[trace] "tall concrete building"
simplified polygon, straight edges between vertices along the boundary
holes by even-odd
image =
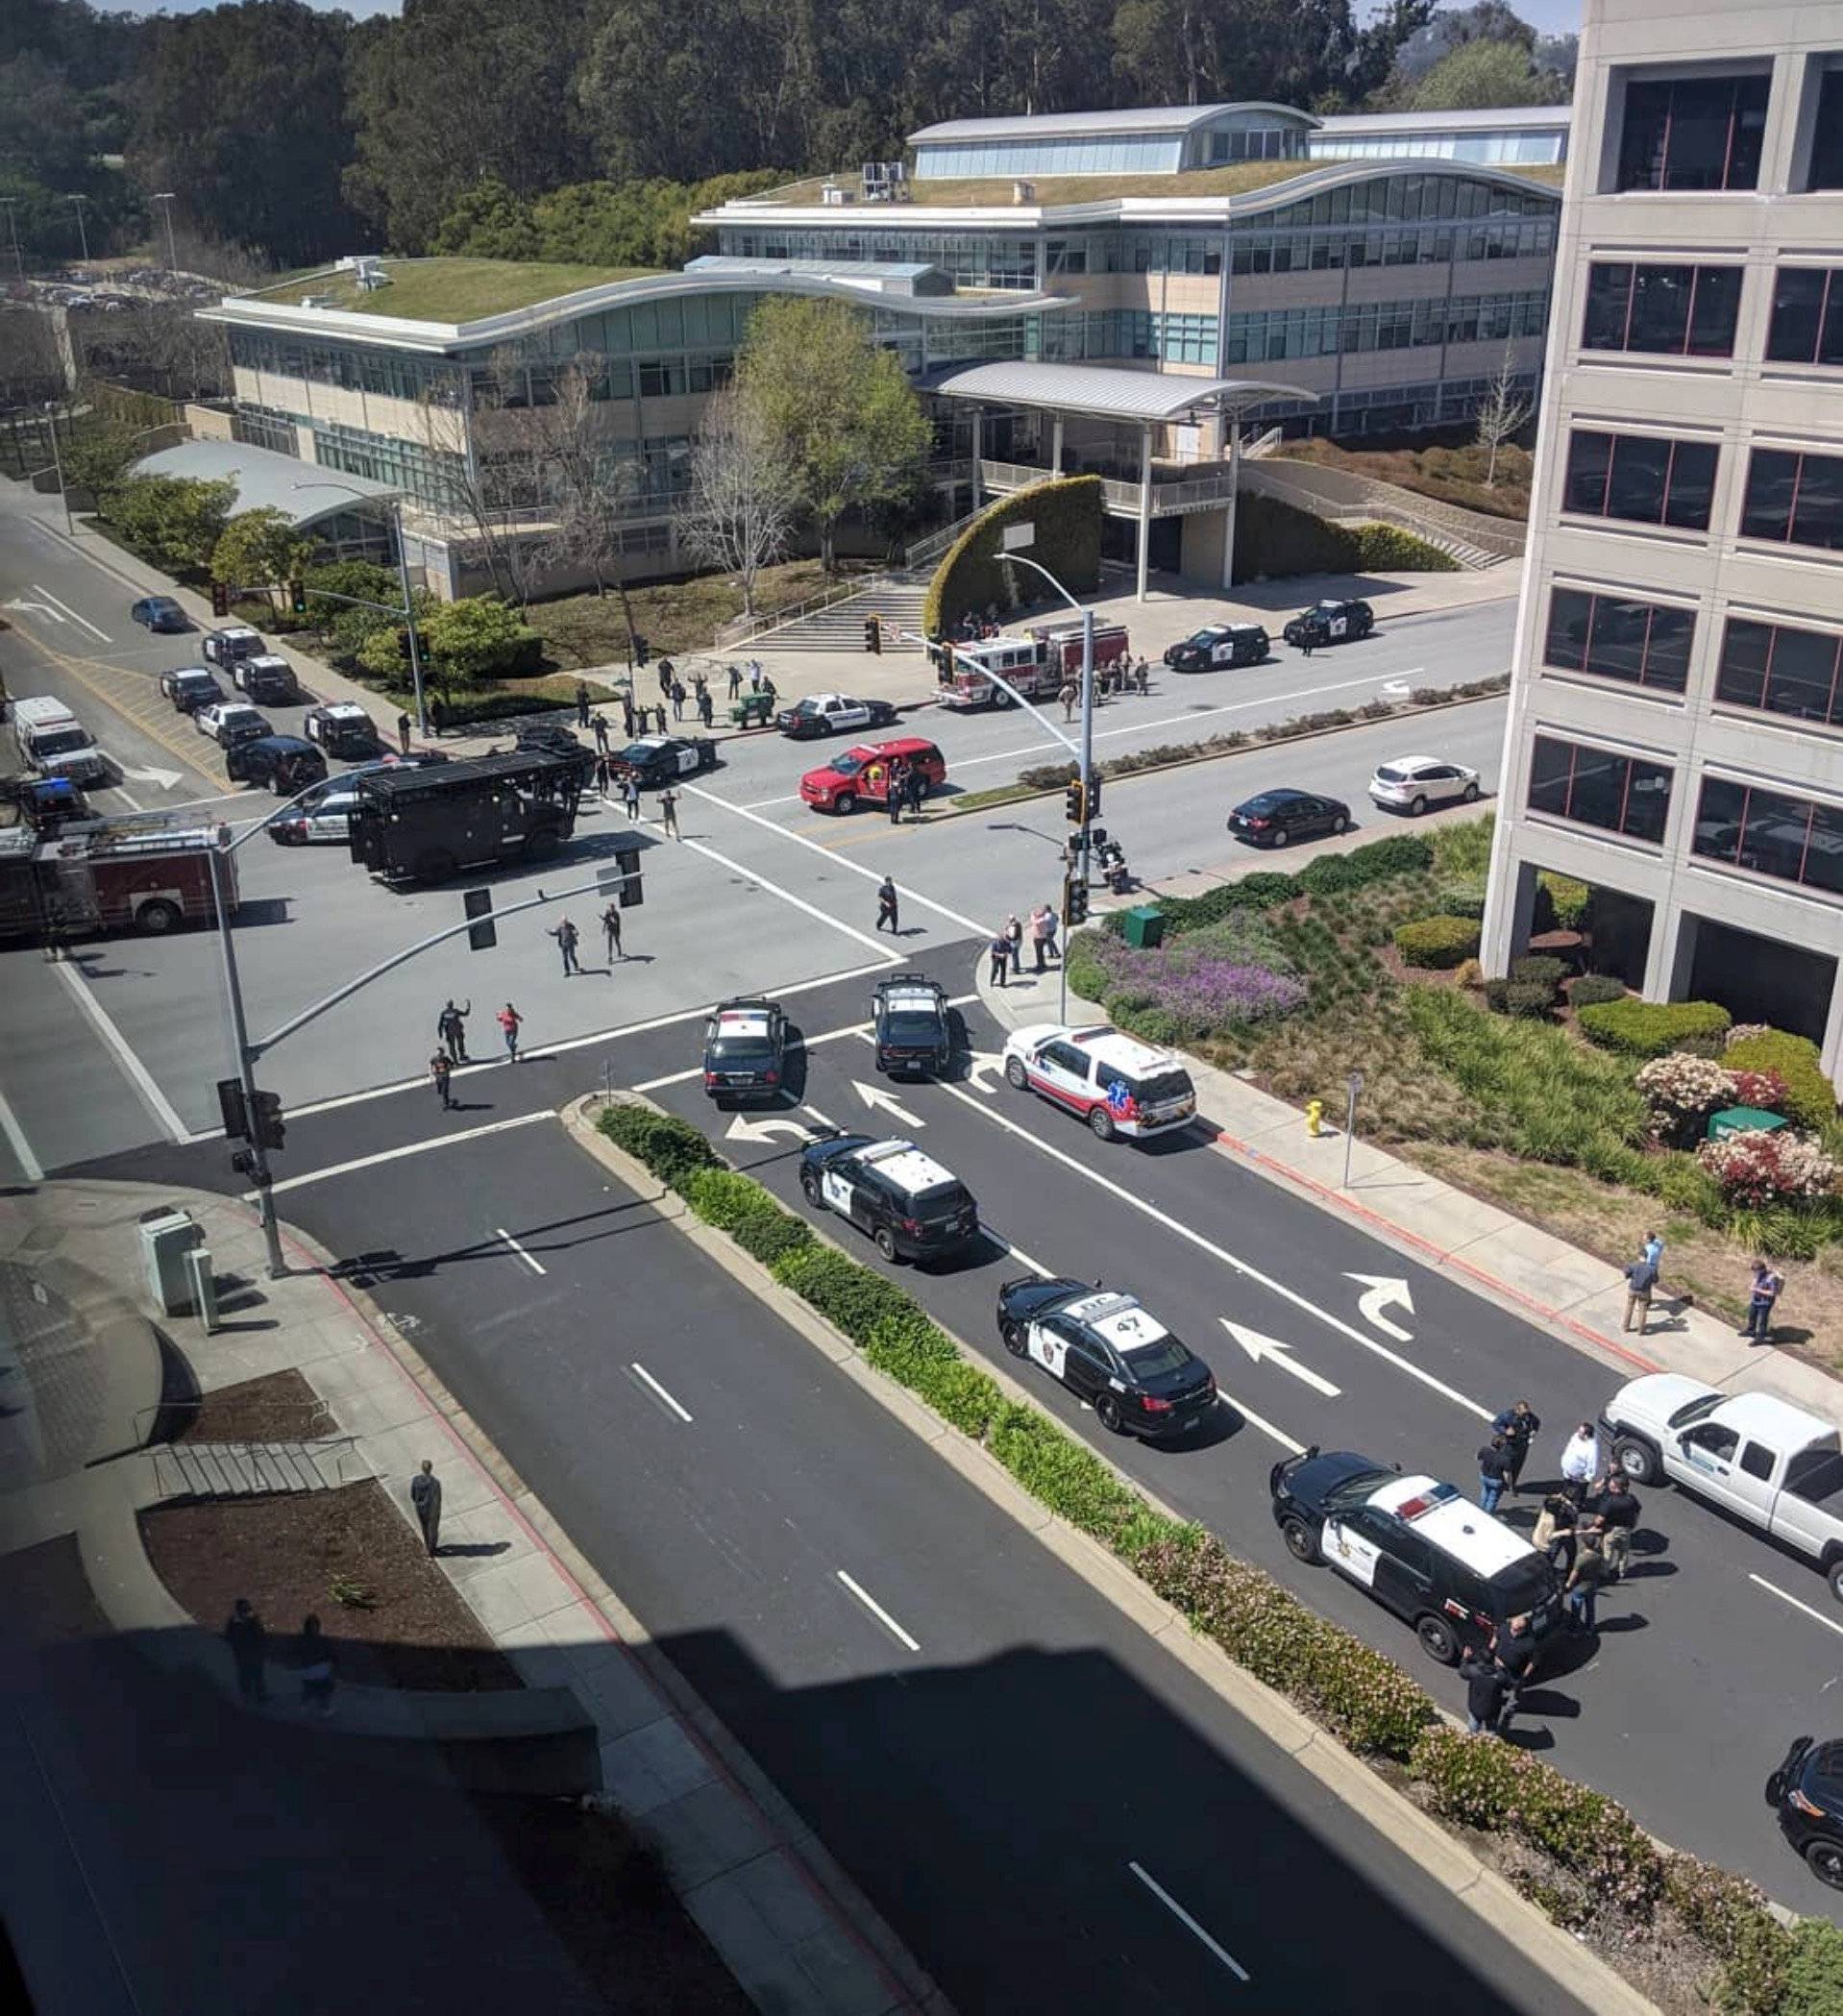
[[[1596,956],[1654,999],[1708,998],[1818,1040],[1832,1075],[1843,1066],[1843,5],[1836,0],[1586,0],[1567,174],[1485,950],[1487,971],[1502,971],[1529,936],[1542,869],[1593,885]]]

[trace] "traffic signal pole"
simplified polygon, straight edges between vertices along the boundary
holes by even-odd
[[[257,1118],[260,1107],[254,1072],[255,1055],[250,1045],[230,914],[229,882],[226,867],[229,849],[212,845],[209,854],[233,1051],[251,1130],[248,1142],[249,1172],[257,1191],[258,1217],[264,1238],[269,1279],[283,1279],[288,1271],[281,1243],[265,1146],[259,1139],[260,1124]]]

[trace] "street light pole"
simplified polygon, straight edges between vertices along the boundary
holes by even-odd
[[[230,913],[227,863],[232,848],[213,842],[209,850],[214,908],[216,914],[227,1006],[237,1074],[251,1129],[249,1139],[250,1172],[257,1189],[258,1216],[267,1252],[268,1275],[272,1280],[284,1278],[287,1272],[273,1202],[272,1180],[265,1149],[257,1137],[258,1095]]]
[[[75,208],[80,237],[81,257],[86,265],[89,258],[89,249],[87,245],[86,231],[84,220],[83,208],[86,198],[80,194],[73,194],[69,198]]]
[[[58,435],[55,402],[47,402],[45,408],[49,426],[51,445],[67,536],[74,537],[74,529],[63,470]]]
[[[171,206],[175,198],[175,192],[158,192],[149,197],[151,202],[164,206],[163,211],[168,251],[168,272],[178,272],[172,220]]]

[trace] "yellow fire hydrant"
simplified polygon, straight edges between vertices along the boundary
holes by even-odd
[[[1314,1098],[1307,1102],[1306,1114],[1309,1136],[1315,1138],[1322,1135],[1323,1099]]]

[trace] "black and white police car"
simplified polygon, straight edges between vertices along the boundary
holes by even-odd
[[[813,1143],[801,1152],[800,1184],[809,1206],[845,1217],[873,1240],[885,1259],[930,1260],[966,1243],[979,1234],[977,1207],[969,1190],[948,1169],[909,1142],[847,1134]]]
[[[704,1092],[720,1106],[730,1100],[779,1097],[785,1082],[786,1020],[778,1004],[760,997],[728,999],[717,1005],[706,1024],[703,1056]]]
[[[717,744],[708,737],[653,735],[638,738],[610,759],[610,771],[618,777],[632,776],[641,787],[663,787],[677,778],[713,769],[717,760]]]
[[[775,714],[775,726],[788,739],[807,739],[828,734],[894,725],[897,719],[896,707],[888,701],[865,700],[833,692],[807,696]]]
[[[1272,1510],[1289,1551],[1302,1563],[1329,1562],[1414,1628],[1424,1652],[1443,1664],[1454,1664],[1468,1646],[1480,1644],[1508,1617],[1528,1613],[1538,1639],[1560,1623],[1560,1594],[1555,1569],[1525,1537],[1464,1498],[1456,1487],[1425,1475],[1407,1475],[1371,1458],[1348,1451],[1321,1451],[1315,1446],[1275,1465],[1268,1476]]]
[[[1358,640],[1370,634],[1374,627],[1374,611],[1366,602],[1356,600],[1326,600],[1319,602],[1284,625],[1283,635],[1288,645],[1308,650],[1328,644]]]
[[[205,659],[227,672],[238,659],[262,653],[265,650],[265,641],[258,630],[247,625],[231,625],[207,632],[200,646]]]
[[[1165,665],[1181,673],[1205,672],[1222,668],[1263,662],[1270,656],[1270,639],[1266,629],[1258,625],[1241,623],[1209,626],[1167,647],[1163,655]]]
[[[882,978],[873,990],[872,1008],[875,1065],[879,1072],[894,1075],[944,1075],[950,1066],[953,1045],[951,1015],[944,987],[919,973],[900,973]]]
[[[1109,1431],[1152,1439],[1171,1439],[1194,1429],[1216,1406],[1216,1387],[1211,1368],[1145,1310],[1133,1294],[1069,1279],[1031,1275],[1001,1284],[997,1298],[997,1325],[1001,1340],[1013,1355],[1039,1363],[1091,1407]]]

